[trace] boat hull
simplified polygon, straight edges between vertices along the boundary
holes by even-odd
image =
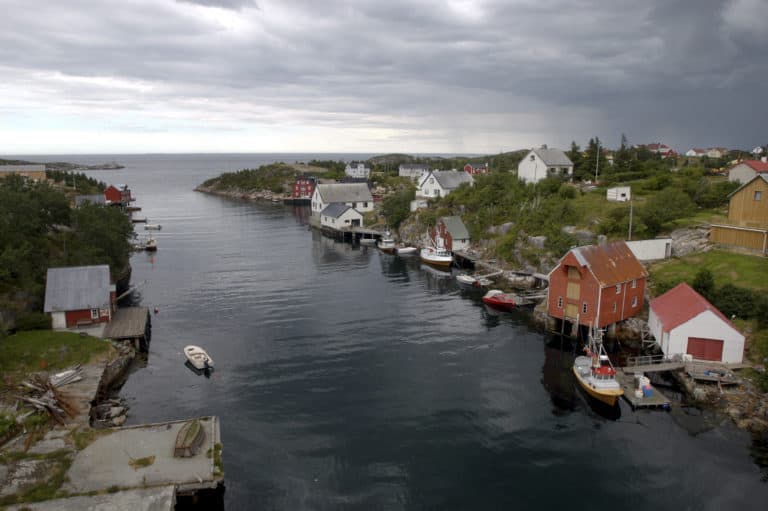
[[[598,389],[591,386],[587,381],[582,378],[576,368],[575,366],[572,370],[581,388],[591,397],[611,407],[616,405],[619,399],[623,394],[623,389],[620,388],[616,389]]]
[[[514,301],[509,301],[497,299],[493,298],[494,297],[489,298],[483,297],[482,300],[486,305],[493,307],[500,310],[510,311],[514,310],[517,306]]]

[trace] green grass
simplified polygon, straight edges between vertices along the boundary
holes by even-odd
[[[25,331],[0,339],[0,358],[3,362],[3,378],[0,382],[0,389],[4,386],[15,386],[21,378],[26,377],[29,373],[47,369],[65,369],[77,364],[83,364],[89,362],[95,355],[104,353],[111,349],[111,343],[92,337],[84,337],[74,333],[64,332],[56,332],[49,330]]]
[[[707,252],[695,254],[681,258],[676,258],[655,264],[650,269],[651,281],[679,282],[684,281],[691,284],[697,272],[702,269],[708,269],[713,273],[717,287],[728,284],[760,291],[768,291],[768,282],[765,278],[768,273],[768,259],[764,257],[714,250]]]

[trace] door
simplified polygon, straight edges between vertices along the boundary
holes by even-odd
[[[689,337],[687,347],[687,353],[691,355],[696,359],[700,360],[721,361],[724,342],[723,340]]]
[[[566,308],[566,317],[571,318],[577,318],[578,314],[578,304],[574,303],[567,303]]]

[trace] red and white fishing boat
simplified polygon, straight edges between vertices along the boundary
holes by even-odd
[[[488,291],[482,298],[483,303],[490,306],[498,309],[510,311],[518,306],[518,300],[516,295],[509,294],[497,289],[493,289]]]
[[[450,251],[445,248],[444,243],[441,237],[437,236],[435,238],[434,245],[421,249],[420,253],[420,257],[423,262],[434,266],[443,269],[449,268],[453,262],[453,257]]]
[[[616,373],[603,346],[599,329],[594,335],[590,333],[588,345],[584,347],[585,355],[576,357],[573,367],[573,371],[580,385],[588,395],[610,406],[615,406],[619,398],[624,393],[620,384],[616,379]]]

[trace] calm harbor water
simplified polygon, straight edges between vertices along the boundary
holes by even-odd
[[[146,365],[135,370],[121,392],[131,406],[130,424],[213,414],[222,417],[227,510],[254,509],[449,509],[590,508],[607,505],[628,509],[764,509],[768,490],[749,454],[750,436],[710,413],[676,406],[672,412],[632,411],[622,402],[619,417],[592,408],[576,387],[570,372],[574,347],[549,338],[531,324],[528,313],[492,314],[474,297],[462,294],[450,279],[423,268],[416,258],[400,258],[332,241],[306,228],[307,209],[226,200],[193,192],[192,188],[208,177],[277,160],[305,160],[317,155],[138,155],[129,156],[62,156],[28,159],[97,163],[116,160],[127,168],[89,173],[109,183],[128,183],[150,222],[162,224],[156,254],[137,253],[132,259],[134,284],[147,281],[140,289],[141,302],[160,311],[153,318],[153,337]],[[197,376],[184,366],[183,345],[204,345],[217,363],[211,378]]]

